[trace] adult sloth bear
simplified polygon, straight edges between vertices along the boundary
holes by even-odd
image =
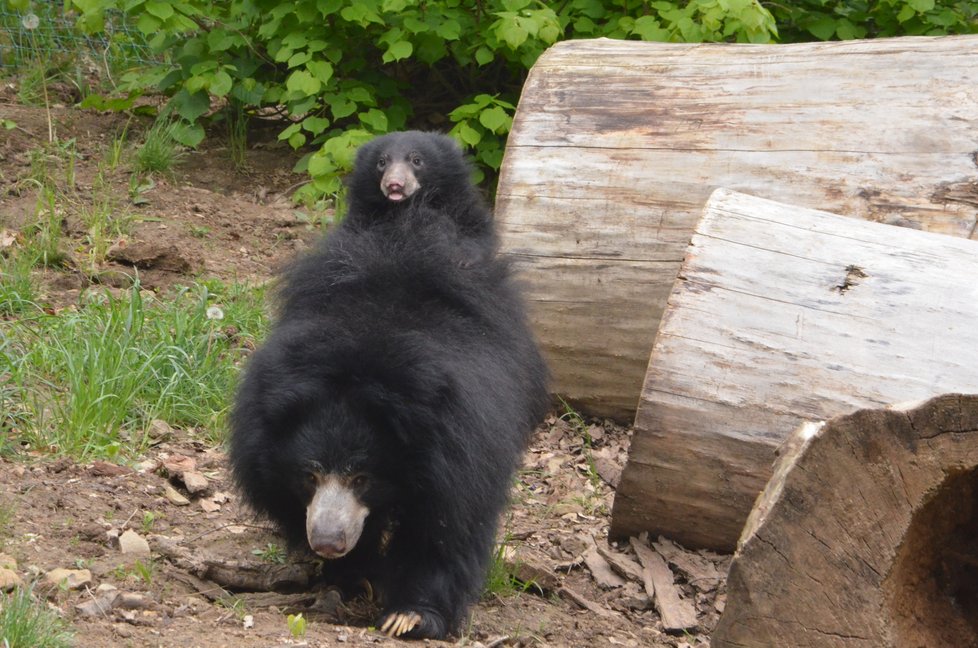
[[[494,544],[497,522],[530,431],[543,415],[547,404],[546,369],[526,323],[522,303],[506,264],[496,257],[492,219],[469,180],[470,170],[457,147],[444,136],[411,132],[385,136],[363,146],[358,155],[351,183],[350,213],[313,253],[300,259],[284,275],[279,291],[280,313],[268,340],[249,360],[233,412],[230,457],[235,478],[251,507],[278,524],[293,546],[306,544],[326,560],[327,572],[346,583],[365,577],[379,589],[384,605],[380,629],[394,636],[439,637],[455,632],[480,592]]]

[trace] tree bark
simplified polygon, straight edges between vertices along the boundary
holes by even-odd
[[[675,539],[687,546],[732,551],[755,499],[769,478],[776,448],[803,420],[822,420],[864,408],[920,400],[945,392],[978,393],[978,344],[974,343],[978,313],[978,242],[853,219],[718,190],[709,202],[692,240],[652,351],[628,461],[617,490],[611,529],[612,538],[627,537],[645,531]]]
[[[513,258],[527,286],[533,323],[553,371],[553,390],[584,411],[630,422],[635,412],[655,333],[692,230],[712,189],[721,186],[788,203],[957,236],[974,238],[978,198],[975,152],[978,145],[978,36],[964,36],[776,45],[674,44],[582,39],[558,43],[538,59],[527,80],[508,141],[497,194],[496,210],[505,252]]]

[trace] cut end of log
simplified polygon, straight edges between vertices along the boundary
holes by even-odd
[[[951,471],[927,504],[914,515],[888,577],[883,585],[885,605],[892,621],[892,644],[896,646],[978,646],[978,491],[978,468],[965,471]]]
[[[725,611],[711,639],[713,648],[826,645],[865,648],[888,648],[944,646],[978,647],[978,468],[978,395],[948,394],[903,412],[891,409],[864,410],[828,421],[822,430],[806,442],[786,445],[775,474],[757,503],[768,508],[756,513],[756,527],[745,537],[730,567]]]

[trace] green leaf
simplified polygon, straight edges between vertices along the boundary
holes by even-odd
[[[174,10],[172,4],[169,2],[162,2],[158,0],[150,0],[144,4],[145,10],[150,14],[164,21],[174,15]]]
[[[488,47],[482,46],[475,52],[475,59],[480,66],[483,66],[493,61],[495,57],[492,51]]]
[[[351,115],[355,112],[357,107],[355,103],[343,96],[339,96],[329,103],[334,120],[339,120]]]
[[[206,92],[200,91],[191,93],[185,89],[181,89],[171,98],[171,104],[176,112],[188,122],[194,122],[209,110],[210,106],[210,98]]]
[[[447,19],[436,27],[435,31],[439,36],[445,40],[450,41],[458,40],[460,38],[462,29],[460,24],[456,21],[451,19]]]
[[[388,125],[387,115],[383,111],[373,108],[358,115],[362,124],[369,127],[376,132],[383,133],[387,131]]]
[[[233,82],[231,76],[223,70],[219,70],[214,74],[209,87],[211,93],[218,97],[224,97],[230,92]]]
[[[643,41],[658,41],[663,42],[668,40],[669,32],[661,27],[657,19],[652,16],[642,16],[635,21],[632,32],[640,37]]]
[[[813,22],[806,25],[807,30],[817,38],[824,41],[830,39],[835,34],[836,28],[836,21],[830,17],[823,15]]]
[[[337,12],[343,7],[343,0],[317,0],[317,9],[323,16],[327,16]],[[288,6],[284,4],[281,6],[285,7]]]
[[[332,78],[334,70],[333,65],[328,62],[316,60],[307,63],[306,68],[314,77],[324,84],[325,84]]]
[[[27,10],[29,6],[29,0],[7,0],[7,4],[9,5],[12,10],[22,12]]]
[[[277,139],[280,141],[289,139],[293,135],[301,130],[301,123],[292,123],[278,134]]]
[[[311,116],[302,121],[302,127],[314,135],[318,135],[324,131],[330,124],[330,122],[327,118],[321,117]]]
[[[11,130],[18,127],[15,121],[8,119],[0,119],[0,123],[5,130]]]
[[[300,51],[292,55],[288,60],[287,65],[290,69],[306,63],[311,60],[312,56],[308,51]]]
[[[288,91],[307,95],[315,95],[320,91],[322,86],[321,82],[306,70],[296,70],[290,74],[286,81],[286,88]]]
[[[409,58],[413,52],[413,44],[407,41],[399,41],[391,44],[383,56],[383,61],[387,63]]]
[[[481,112],[479,116],[479,120],[482,125],[489,130],[495,133],[499,133],[508,131],[512,120],[508,114],[499,106],[494,106]]]
[[[845,40],[850,40],[860,38],[866,34],[865,29],[862,28],[855,25],[847,19],[841,19],[838,24],[836,32],[840,39]]]
[[[199,124],[192,124],[184,122],[175,123],[171,132],[174,140],[183,145],[194,149],[204,139],[204,128]]]
[[[306,135],[300,132],[299,133],[295,133],[290,137],[288,139],[289,144],[293,149],[297,149],[303,146],[306,142]]]
[[[223,29],[215,29],[207,34],[207,42],[208,46],[212,52],[219,52],[228,50],[234,45],[235,41],[234,35]]]
[[[523,25],[518,16],[514,15],[509,15],[505,12],[500,13],[501,19],[496,24],[496,33],[513,51],[517,50],[527,39],[529,35],[528,31]]]
[[[145,35],[149,35],[152,34],[158,30],[162,24],[160,20],[148,13],[142,13],[136,22],[137,29]]]
[[[935,0],[908,0],[908,4],[915,10],[919,13],[925,13],[934,9],[935,7]]]
[[[469,126],[467,122],[462,122],[452,129],[453,134],[454,133],[466,144],[473,147],[477,145],[482,139],[481,133],[477,130]]]

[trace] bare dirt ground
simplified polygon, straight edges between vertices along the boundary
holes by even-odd
[[[12,512],[0,527],[0,567],[9,567],[14,580],[31,583],[70,624],[78,646],[254,647],[401,645],[370,628],[376,608],[363,598],[340,602],[335,592],[315,581],[316,565],[304,556],[282,556],[280,538],[255,520],[240,503],[229,482],[223,448],[207,446],[190,431],[159,424],[153,450],[137,464],[80,463],[33,454],[0,461],[0,508]],[[642,568],[629,545],[608,545],[607,532],[614,487],[626,459],[630,431],[603,420],[574,425],[553,415],[538,428],[513,493],[513,505],[503,526],[507,564],[529,584],[524,591],[487,594],[473,610],[470,625],[454,644],[478,646],[705,646],[722,608],[727,557],[685,551],[660,541],[653,544],[672,569],[678,593],[696,608],[696,625],[685,632],[667,633],[644,584]],[[266,281],[278,266],[322,235],[308,214],[296,209],[284,194],[303,178],[290,172],[296,155],[269,135],[257,133],[244,170],[234,169],[220,139],[208,138],[200,151],[188,154],[173,180],[157,179],[154,187],[144,192],[124,248],[142,250],[139,262],[119,253],[94,275],[74,267],[43,275],[44,299],[54,309],[78,304],[80,293],[94,281],[121,286],[137,262],[143,287],[160,292],[198,278],[217,277],[227,281]],[[0,117],[16,122],[17,128],[0,132],[0,228],[15,232],[33,219],[36,196],[21,180],[30,173],[31,151],[47,140],[50,125],[61,142],[73,138],[77,152],[76,187],[83,200],[109,143],[127,125],[126,117],[54,106],[50,110],[16,105],[11,86],[0,89]],[[286,615],[301,612],[308,623],[303,635],[290,634]],[[111,176],[120,196],[126,197],[129,175],[124,165]],[[68,219],[65,236],[81,241],[84,227]],[[75,570],[67,582],[55,569]],[[134,121],[129,130],[137,132],[148,124]]]

